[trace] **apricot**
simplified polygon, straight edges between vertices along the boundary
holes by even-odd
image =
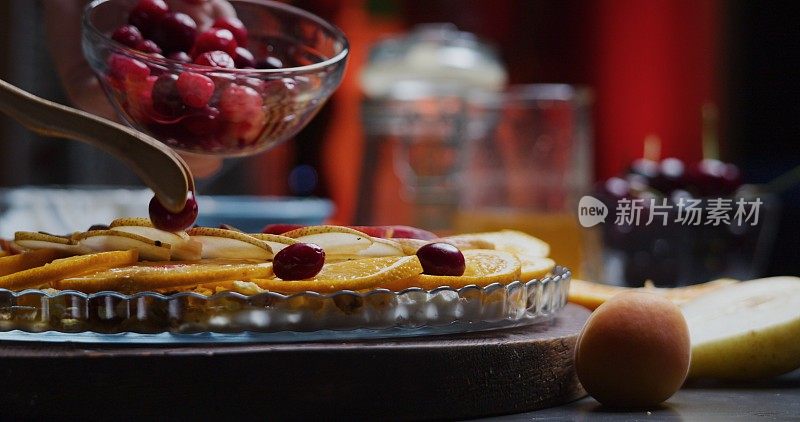
[[[602,404],[617,408],[639,408],[657,405],[672,396],[681,386],[686,379],[690,362],[690,339],[687,324],[679,308],[667,299],[650,293],[629,291],[618,294],[598,307],[587,321],[577,342],[575,361],[578,378],[588,393]]]

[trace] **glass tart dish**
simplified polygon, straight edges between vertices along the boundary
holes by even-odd
[[[316,335],[306,337],[321,339],[343,337],[331,332],[356,330],[356,337],[383,337],[476,331],[532,324],[548,319],[565,305],[571,275],[568,269],[557,266],[549,275],[523,283],[518,281],[507,284],[494,283],[484,287],[470,286],[454,289],[445,286],[431,290],[414,287],[397,292],[381,288],[365,292],[343,291],[326,294],[307,292],[288,295],[266,292],[248,296],[234,291],[226,291],[207,296],[191,292],[183,292],[167,295],[150,292],[142,292],[128,295],[109,291],[88,294],[75,291],[52,292],[30,289],[16,292],[0,288],[0,331],[5,333],[16,330],[29,333],[81,333],[90,332],[102,334],[131,333],[183,335],[201,333],[252,333],[279,334],[274,338],[285,338],[286,333],[329,332],[330,336]],[[260,336],[261,340],[270,341],[269,336]]]

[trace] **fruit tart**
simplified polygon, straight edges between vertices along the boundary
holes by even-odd
[[[39,232],[16,232],[14,240],[3,243],[6,256],[0,257],[0,330],[115,333],[290,332],[313,332],[323,330],[411,330],[427,327],[448,327],[462,331],[532,323],[547,317],[565,304],[570,272],[548,258],[549,245],[524,233],[510,230],[442,237],[411,227],[267,226],[262,233],[244,233],[233,227],[197,227],[175,232],[158,229],[147,218],[121,218],[83,232],[61,235]]]

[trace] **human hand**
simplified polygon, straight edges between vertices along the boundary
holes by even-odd
[[[82,0],[49,0],[43,3],[44,21],[47,32],[47,41],[59,76],[69,98],[76,107],[111,120],[118,120],[117,115],[108,101],[81,50],[81,14],[86,2]],[[209,28],[217,18],[236,15],[233,7],[225,0],[165,0],[171,10],[187,14],[193,18],[201,31]],[[213,157],[206,157],[195,155],[182,155],[196,177],[205,177],[217,172],[221,165],[221,159]]]

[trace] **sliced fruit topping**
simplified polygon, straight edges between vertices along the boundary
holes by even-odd
[[[285,247],[296,243],[300,243],[300,241],[284,236],[271,234],[261,233],[257,233],[255,234],[250,234],[250,236],[254,237],[267,243],[271,247],[272,251],[276,254]]]
[[[266,290],[263,289],[256,284],[252,282],[240,281],[238,280],[233,282],[229,289],[241,294],[249,296],[265,292]]]
[[[364,257],[374,257],[397,256],[404,256],[405,254],[402,246],[397,242],[392,240],[372,237],[373,243],[367,248],[359,252],[357,256]]]
[[[325,262],[325,251],[317,245],[308,243],[298,243],[289,245],[276,254],[273,261],[275,275],[284,280],[299,280],[311,278],[318,274],[322,268]]]
[[[535,279],[543,277],[552,271],[557,263],[549,258],[543,258],[533,257],[526,255],[517,255],[521,264],[521,268],[520,281],[526,282]]]
[[[313,243],[323,248],[328,255],[341,255],[356,254],[372,245],[373,241],[369,236],[362,232],[342,226],[336,226],[322,225],[320,226],[314,226],[304,227],[284,233],[283,235],[305,243]]]
[[[392,231],[391,238],[406,238],[413,239],[432,240],[438,238],[435,234],[429,231],[421,229],[415,227],[399,225],[392,226],[383,226],[390,228]]]
[[[202,258],[256,259],[259,260],[267,260],[273,258],[273,252],[270,246],[265,242],[244,233],[231,230],[201,227],[196,227],[187,231],[192,239],[202,243]]]
[[[423,268],[423,274],[438,276],[449,276],[458,277],[463,275],[465,271],[465,258],[461,251],[456,247],[449,243],[430,243],[420,248],[415,254],[419,259]]]
[[[393,226],[346,226],[362,232],[375,238],[398,239],[411,239],[432,240],[438,238],[435,234],[428,231],[408,226],[397,225]],[[272,224],[265,226],[262,230],[263,233],[281,234],[307,226],[293,224]]]
[[[138,260],[138,253],[134,250],[127,251],[117,251],[77,256],[55,260],[48,264],[0,277],[0,288],[4,288],[18,290],[26,288],[36,287],[54,283],[62,279],[101,270],[133,264]]]
[[[144,260],[163,261],[169,260],[171,255],[171,245],[158,240],[154,240],[147,237],[132,233],[110,229],[111,230],[101,230],[89,231],[77,234],[75,238],[79,246],[86,248],[93,251],[119,251],[134,250],[138,251],[139,257]]]
[[[59,236],[41,232],[15,232],[15,243],[20,246],[26,249],[54,249],[73,254],[82,254],[91,251],[77,244],[75,240],[69,237]]]
[[[522,232],[514,230],[501,230],[503,231],[480,233],[464,234],[443,238],[443,240],[451,240],[455,242],[466,241],[484,241],[492,243],[495,249],[513,253],[520,256],[526,255],[532,257],[547,257],[549,254],[549,245],[537,238]]]
[[[109,228],[112,230],[136,234],[171,246],[171,259],[180,260],[196,260],[201,259],[202,244],[198,241],[192,240],[188,234],[182,231],[178,232],[169,232],[155,228],[150,220],[146,218],[121,218],[113,221]]]
[[[44,265],[56,259],[68,256],[68,254],[63,251],[55,249],[37,249],[39,250],[30,251],[15,255],[0,257],[0,276],[4,276]]]
[[[189,286],[228,280],[247,280],[255,278],[272,277],[272,263],[225,263],[219,262],[203,263],[161,262],[159,263],[145,263],[119,268],[114,268],[86,275],[67,278],[54,283],[54,288],[93,292],[109,290],[128,292],[132,292],[184,286]]]
[[[161,204],[156,197],[152,198],[149,205],[149,213],[150,219],[155,227],[167,231],[174,232],[184,230],[191,226],[197,218],[198,212],[198,207],[194,192],[190,191],[187,194],[187,199],[183,210],[177,213],[172,213]]]
[[[264,289],[277,292],[292,293],[307,291],[323,292],[333,292],[341,290],[360,290],[373,288],[402,279],[407,279],[423,272],[418,259],[414,256],[405,257],[390,257],[370,258],[326,264],[313,280],[286,281],[279,279],[260,279],[252,281]]]
[[[422,274],[406,279],[388,283],[382,286],[394,290],[400,290],[410,287],[420,287],[429,290],[445,286],[453,288],[460,288],[471,285],[484,286],[495,283],[508,283],[519,280],[521,264],[515,255],[508,252],[492,250],[468,250],[463,252],[466,267],[463,276],[439,276]]]

